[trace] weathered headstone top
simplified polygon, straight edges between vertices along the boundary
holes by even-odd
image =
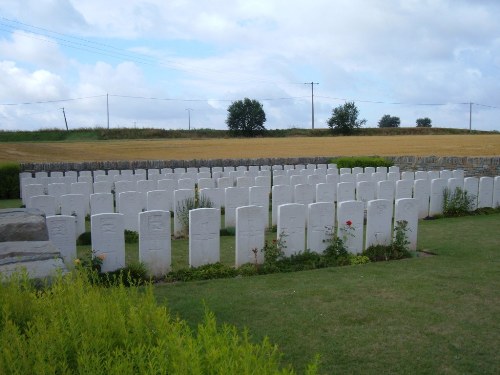
[[[48,241],[49,239],[48,233],[43,212],[37,209],[2,209],[0,212],[0,242],[17,241]]]

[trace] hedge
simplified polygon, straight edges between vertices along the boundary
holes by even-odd
[[[20,165],[17,163],[0,163],[0,199],[18,199],[20,196],[20,180],[19,182]]]

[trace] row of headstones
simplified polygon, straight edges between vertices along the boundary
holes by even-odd
[[[372,245],[389,245],[393,237],[393,230],[399,221],[406,221],[409,246],[411,250],[416,250],[418,226],[418,205],[414,198],[396,200],[394,222],[393,220],[393,203],[387,200],[372,200],[367,203],[366,232],[364,237],[364,206],[362,202],[356,201],[340,202],[336,211],[334,203],[323,202],[306,205],[294,203],[285,204],[278,207],[277,237],[283,245],[282,249],[286,257],[307,250],[318,252],[323,252],[332,238],[333,231],[337,230],[337,235],[344,240],[349,252],[355,254]],[[142,212],[138,216],[139,238],[139,260],[145,264],[151,275],[158,276],[166,274],[171,269],[171,235],[170,212],[158,210]],[[195,267],[220,261],[220,210],[215,208],[201,208],[189,211],[189,266]],[[104,255],[102,267],[103,272],[113,271],[125,267],[124,215],[117,213],[91,215],[92,248],[94,255]],[[235,216],[235,263],[237,267],[246,263],[262,263],[265,237],[265,226],[262,220],[264,207],[251,205],[236,208]],[[69,265],[76,257],[76,248],[74,239],[75,217],[66,215],[47,216],[47,224],[50,240],[59,248],[64,259]]]
[[[308,184],[288,185],[277,185],[272,187],[272,204],[271,225],[277,225],[277,206],[288,203],[298,203],[306,205],[317,202],[337,202],[356,200],[364,202],[365,208],[368,201],[376,199],[386,199],[390,201],[405,198],[417,198],[420,218],[443,214],[443,195],[445,187],[453,192],[458,186],[474,197],[473,208],[496,207],[500,205],[500,176],[493,179],[489,177],[476,178],[470,177],[463,180],[458,178],[426,180],[379,181],[376,186],[372,181],[361,181],[356,184],[347,182],[335,184],[321,183],[314,186]],[[150,191],[145,194],[134,191],[121,192],[118,196],[117,212],[125,214],[125,228],[137,232],[137,215],[143,211],[159,210],[174,211],[174,232],[177,236],[182,230],[182,224],[177,217],[177,207],[183,200],[195,197],[195,189],[181,189],[177,190],[158,190]],[[102,213],[115,213],[112,193],[98,193],[96,194],[70,194],[57,197],[45,195],[31,197],[29,207],[41,209],[48,217],[59,213],[77,216],[77,237],[85,230],[85,216],[89,211],[92,215]],[[216,209],[225,206],[225,227],[233,227],[235,223],[235,211],[238,206],[255,205],[263,206],[266,214],[262,219],[267,227],[270,223],[267,214],[269,210],[269,187],[254,186],[245,188],[231,187],[223,189],[217,188],[206,188],[199,191],[200,196],[210,199]],[[144,195],[148,201],[144,204]],[[56,207],[61,207],[60,212]]]

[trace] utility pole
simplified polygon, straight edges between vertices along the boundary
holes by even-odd
[[[106,96],[107,98],[107,128],[108,130],[110,125],[109,122],[109,96],[108,92]]]
[[[471,133],[472,129],[472,104],[474,103],[470,102],[469,105],[469,130]]]
[[[188,129],[189,131],[191,127],[190,124],[190,112],[194,109],[188,108],[187,108],[184,110],[188,111]]]
[[[303,83],[305,84],[310,84],[311,86],[311,109],[312,125],[312,129],[314,129],[314,85],[318,85],[320,83],[314,82]]]
[[[65,122],[67,132],[69,130],[67,121],[64,108],[65,107],[61,108],[62,110]]]

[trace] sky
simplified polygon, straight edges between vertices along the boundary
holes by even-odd
[[[314,128],[324,128],[334,108],[354,100],[359,110],[359,118],[368,120],[365,127],[377,127],[381,117],[387,114],[401,118],[401,127],[414,127],[417,118],[429,117],[434,127],[500,130],[500,0],[236,0],[0,0],[0,130],[32,130],[65,127],[62,107],[70,128],[107,127],[109,110],[109,127],[147,127],[174,129],[201,128],[226,129],[227,108],[233,102],[247,97],[261,102],[267,117],[267,129],[312,128],[312,88],[314,92]]]

